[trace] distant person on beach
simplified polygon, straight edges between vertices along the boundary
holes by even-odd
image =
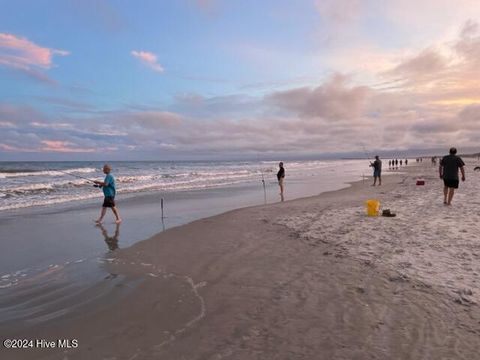
[[[464,168],[465,164],[461,158],[456,155],[457,149],[453,147],[449,149],[449,155],[443,157],[440,162],[439,169],[439,174],[440,178],[444,180],[444,205],[451,205],[452,197],[453,199],[455,189],[458,189],[459,184],[459,180],[458,171],[460,169],[462,175],[461,180],[465,182],[465,172]]]
[[[402,166],[402,160],[400,160],[400,166]]]
[[[97,224],[101,224],[108,208],[111,208],[116,218],[115,223],[120,224],[122,220],[117,209],[115,205],[115,198],[116,192],[115,179],[111,173],[111,168],[107,163],[103,167],[103,171],[106,176],[104,181],[94,181],[94,183],[98,185],[102,188],[104,195],[104,201],[103,203],[100,217],[95,221]]]
[[[405,164],[407,167],[408,163],[408,159],[405,159]]]
[[[395,159],[395,165],[398,170],[398,159]]]
[[[277,173],[277,178],[280,189],[280,194],[283,202],[284,189],[284,185],[285,171],[283,164],[283,162],[280,162],[279,165],[279,170]]]
[[[391,161],[390,159],[388,163],[389,165],[389,170],[391,167]]]
[[[374,179],[372,186],[375,186],[378,178],[378,184],[380,187],[381,183],[381,177],[382,163],[377,154],[375,157],[375,161],[370,163],[370,167],[373,167],[374,171],[373,175]]]

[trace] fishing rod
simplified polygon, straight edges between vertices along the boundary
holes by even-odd
[[[264,193],[264,201],[265,205],[267,201],[266,194],[266,186],[264,176],[263,169],[261,168],[262,181]]]
[[[476,155],[477,159],[477,161],[480,161],[480,152],[473,155]],[[474,169],[474,171],[480,171],[480,166],[475,166]]]
[[[85,177],[78,175],[73,174],[65,171],[59,170],[54,170],[50,169],[50,171],[56,171],[70,176],[86,180],[94,184],[93,186],[96,187],[100,187],[99,185],[95,183],[95,181]]]
[[[365,155],[367,160],[369,160],[370,164],[371,165],[372,165],[372,161],[369,159],[371,159],[370,155],[367,151],[365,145],[362,143],[360,143],[361,146]]]
[[[266,205],[267,200],[266,191],[266,186],[265,181],[264,174],[262,166],[262,162],[261,164],[260,162],[259,156],[257,156],[257,162],[259,162],[260,164],[261,177],[262,177],[261,181],[262,181],[264,193],[264,202]]]

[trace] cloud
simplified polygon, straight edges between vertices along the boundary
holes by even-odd
[[[7,144],[0,143],[0,150],[6,152],[12,152],[22,150],[20,149],[15,147]]]
[[[362,5],[362,0],[315,0],[315,6],[317,10],[324,20],[330,23],[330,25],[337,24],[345,25],[357,20],[360,18],[365,7]]]
[[[199,8],[204,9],[208,9],[215,5],[216,1],[217,0],[194,0],[195,3]]]
[[[480,11],[477,0],[458,0],[454,2],[447,0],[395,0],[389,1],[388,6],[382,6],[382,17],[392,25],[396,25],[414,32],[423,31],[423,35],[432,31],[437,32],[437,35],[445,35],[451,28],[455,28],[459,23],[471,18],[476,18],[480,15]]]
[[[208,15],[214,15],[218,10],[218,0],[190,0],[194,5],[197,8],[204,13]]]
[[[15,128],[16,126],[13,122],[7,121],[0,121],[0,128]]]
[[[67,141],[49,140],[42,140],[41,143],[43,145],[40,149],[40,151],[47,152],[73,153],[92,153],[97,150],[94,148],[83,148],[79,147],[72,143]]]
[[[437,52],[432,49],[428,49],[423,51],[419,54],[412,58],[405,61],[392,70],[392,73],[397,74],[403,76],[422,76],[426,74],[436,73],[445,69],[447,64],[444,58]]]
[[[126,20],[119,10],[119,6],[114,1],[108,0],[69,0],[65,2],[69,5],[74,16],[81,18],[83,22],[86,22],[89,28],[93,27],[115,33],[126,29],[128,25]]]
[[[181,115],[166,111],[142,111],[138,112],[132,112],[118,113],[112,116],[118,117],[118,122],[128,128],[131,124],[141,126],[142,129],[147,129],[170,128],[178,127],[183,122],[183,118]]]
[[[133,50],[132,52],[131,50],[131,55],[138,59],[145,65],[149,67],[153,70],[157,72],[163,73],[164,69],[161,64],[160,65],[157,61],[157,56],[154,54],[150,52],[144,51],[139,51]]]
[[[66,115],[59,117],[43,113],[30,107],[0,103],[0,134],[2,145],[0,151],[23,153],[41,152],[70,153],[92,153],[96,148],[101,148],[102,152],[114,151],[112,149],[117,149],[126,142],[126,133],[119,130],[114,121],[107,124],[98,122],[99,117],[85,118],[86,114],[78,118]]]
[[[459,114],[459,118],[461,121],[463,125],[468,125],[476,130],[478,130],[478,125],[480,122],[480,105],[469,105],[462,109]]]
[[[20,71],[29,76],[41,81],[46,82],[53,83],[53,80],[49,79],[45,71],[53,67],[53,56],[65,56],[69,55],[69,51],[47,48],[36,44],[26,38],[6,33],[0,33],[0,65],[9,68]]]
[[[66,98],[61,97],[47,96],[35,96],[34,98],[46,103],[71,111],[86,112],[91,112],[95,111],[95,107],[89,104]]]
[[[236,94],[221,96],[207,97],[194,93],[188,93],[186,94],[180,94],[175,97],[175,101],[170,108],[174,111],[193,117],[202,118],[215,118],[228,116],[232,118],[250,116],[261,113],[265,110],[261,99],[251,96],[240,94]]]
[[[347,80],[344,76],[337,74],[330,79],[323,85],[313,89],[309,88],[300,88],[273,93],[268,98],[272,103],[281,108],[297,113],[301,117],[318,117],[330,120],[342,120],[355,118],[361,115],[366,98],[368,94],[368,89],[363,86],[359,86],[351,88],[347,88]]]

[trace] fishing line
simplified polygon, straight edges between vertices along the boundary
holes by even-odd
[[[58,172],[74,177],[86,180],[94,184],[93,186],[95,187],[99,187],[100,186],[96,184],[95,181],[85,177],[78,175],[73,174],[65,171],[59,170],[47,169],[50,171],[54,171]]]

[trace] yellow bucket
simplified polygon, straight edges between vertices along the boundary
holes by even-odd
[[[370,199],[365,202],[366,206],[366,211],[368,216],[378,216],[379,214],[380,207],[380,203],[378,200],[374,199]]]

